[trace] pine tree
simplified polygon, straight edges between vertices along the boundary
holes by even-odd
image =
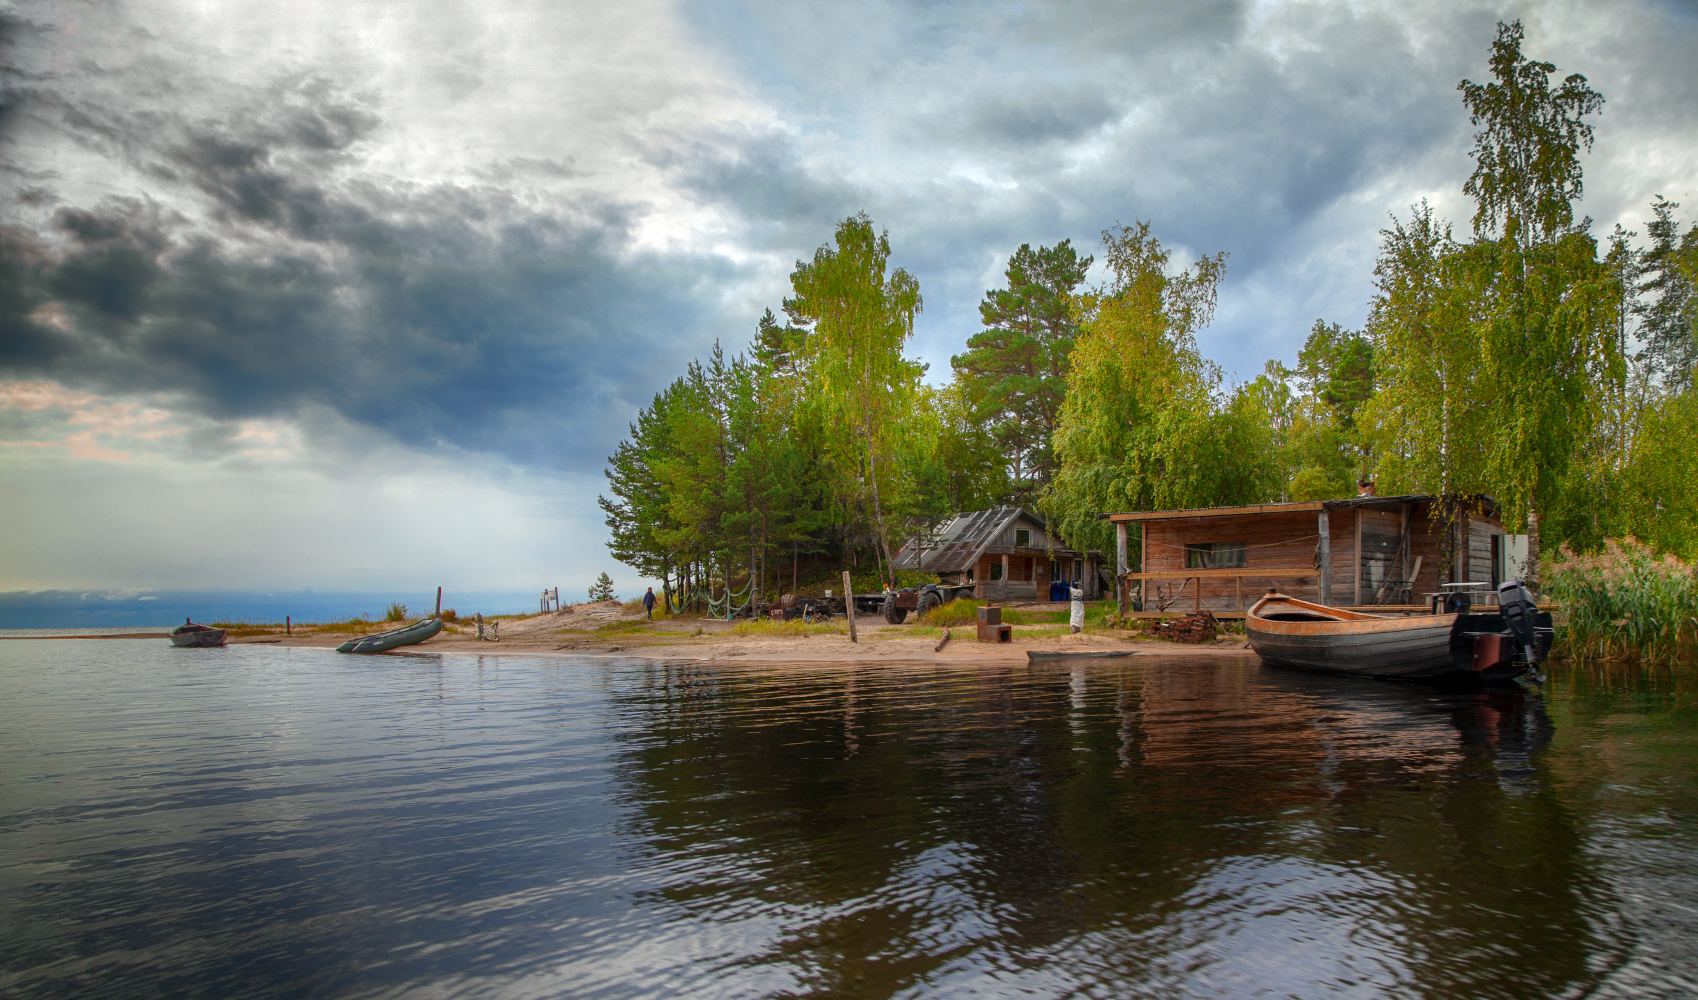
[[[613,581],[609,574],[603,571],[589,589],[588,594],[589,601],[593,603],[617,599],[613,586]]]

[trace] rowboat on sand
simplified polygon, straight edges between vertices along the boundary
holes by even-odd
[[[185,624],[174,629],[169,635],[174,647],[220,647],[226,645],[226,630],[193,623],[186,617]]]
[[[1529,673],[1535,678],[1553,640],[1551,613],[1539,611],[1525,588],[1516,580],[1499,586],[1499,607],[1477,614],[1466,604],[1456,613],[1385,616],[1320,605],[1271,591],[1253,606],[1245,618],[1250,647],[1269,664],[1328,673],[1371,677],[1433,680],[1471,677],[1490,681],[1511,680]]]
[[[336,647],[339,653],[375,653],[421,642],[438,634],[443,627],[440,618],[431,617],[397,629],[352,639]]]

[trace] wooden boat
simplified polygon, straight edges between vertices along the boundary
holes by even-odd
[[[1550,613],[1537,611],[1518,583],[1510,584],[1519,594],[1491,613],[1471,614],[1466,609],[1453,613],[1388,616],[1351,611],[1305,601],[1272,591],[1252,607],[1245,618],[1250,647],[1267,663],[1313,671],[1384,678],[1434,679],[1470,676],[1487,680],[1509,680],[1536,669],[1548,651],[1553,634]]]
[[[226,645],[226,630],[192,623],[189,619],[185,619],[185,624],[174,629],[169,635],[174,646],[183,647],[220,647]]]
[[[1094,649],[1087,650],[1062,651],[1050,650],[1028,650],[1028,662],[1064,660],[1114,658],[1137,655],[1138,650]]]
[[[336,647],[339,653],[375,653],[421,642],[438,634],[442,627],[442,621],[434,616],[397,629],[352,639]]]

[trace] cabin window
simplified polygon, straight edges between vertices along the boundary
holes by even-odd
[[[1015,547],[1030,547],[1031,541],[1031,531],[1028,529],[1016,529],[1015,534]]]
[[[967,568],[965,576],[967,583],[975,583],[975,570],[972,568]]]
[[[998,581],[1002,579],[1003,568],[1000,561],[993,561],[990,566],[989,581]]]
[[[1191,543],[1186,545],[1186,569],[1205,569],[1243,567],[1247,565],[1245,542],[1216,542],[1214,543]]]

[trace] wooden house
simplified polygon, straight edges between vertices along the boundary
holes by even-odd
[[[1208,608],[1220,616],[1237,617],[1271,586],[1299,598],[1333,606],[1425,608],[1444,583],[1473,582],[1496,584],[1519,574],[1518,558],[1525,558],[1525,537],[1506,534],[1497,502],[1483,493],[1461,497],[1458,514],[1449,526],[1433,514],[1440,498],[1426,494],[1378,497],[1367,484],[1362,495],[1350,499],[1105,514],[1117,531],[1118,598],[1122,615],[1154,615]],[[1139,565],[1128,566],[1129,531],[1138,532]]]
[[[974,586],[977,597],[983,600],[1049,600],[1051,581],[1080,582],[1088,599],[1099,599],[1108,583],[1102,553],[1070,550],[1049,534],[1042,518],[1017,506],[959,514],[934,534],[909,538],[894,560],[896,569],[916,569],[936,574],[944,584]]]

